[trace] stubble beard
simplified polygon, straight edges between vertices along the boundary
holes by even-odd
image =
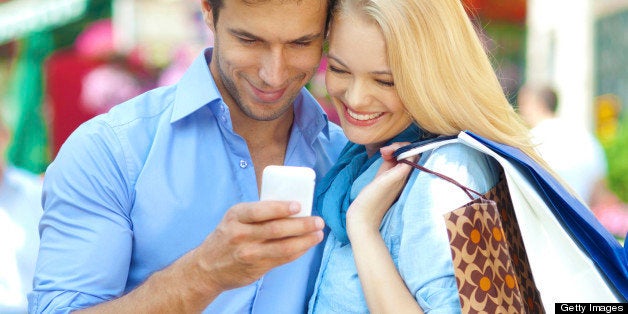
[[[233,79],[230,78],[223,70],[222,63],[220,57],[216,54],[217,67],[221,81],[227,92],[230,95],[238,109],[248,118],[259,121],[272,121],[284,115],[291,107],[298,94],[294,95],[279,106],[279,110],[268,112],[268,114],[256,113],[253,111],[252,106],[247,106]],[[277,106],[275,103],[273,106]]]

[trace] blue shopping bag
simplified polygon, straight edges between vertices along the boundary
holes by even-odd
[[[621,246],[611,233],[606,230],[586,206],[573,196],[542,167],[518,149],[492,141],[466,130],[466,133],[506,159],[524,169],[537,186],[539,191],[543,192],[549,208],[563,226],[582,247],[607,278],[624,300],[628,300],[628,249]]]

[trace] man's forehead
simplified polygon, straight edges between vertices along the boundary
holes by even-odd
[[[231,1],[235,1],[243,3],[243,4],[251,6],[267,4],[271,3],[276,4],[295,4],[300,5],[309,2],[309,6],[313,3],[317,3],[323,6],[325,6],[332,2],[330,0],[224,0],[224,4]]]
[[[300,21],[310,20],[309,21],[325,18],[327,14],[327,6],[328,0],[224,0],[221,12],[226,10],[235,15],[238,19],[243,18],[252,22],[255,18],[240,11],[248,10],[257,17],[270,16],[280,17],[283,19],[288,19],[295,18]],[[259,7],[260,11],[256,11]]]
[[[251,5],[267,3],[271,2],[284,3],[300,3],[304,1],[302,0],[239,0],[237,1],[241,1],[246,4]],[[323,1],[325,0],[321,0],[321,2]]]

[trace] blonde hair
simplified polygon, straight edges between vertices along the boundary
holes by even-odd
[[[531,142],[529,130],[506,98],[480,39],[460,0],[338,0],[332,15],[356,13],[371,19],[380,26],[386,41],[389,65],[393,74],[397,91],[408,112],[422,129],[436,134],[451,135],[467,130],[494,141],[517,147],[551,172],[544,160],[535,151]]]

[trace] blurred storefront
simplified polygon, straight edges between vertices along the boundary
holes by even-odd
[[[4,49],[1,71],[3,72],[2,86],[0,90],[0,114],[12,130],[13,140],[8,149],[8,158],[14,165],[36,172],[41,172],[49,161],[47,131],[47,122],[43,112],[44,91],[43,74],[40,66],[56,46],[52,30],[80,19],[87,12],[88,0],[12,0],[0,3],[0,44]]]
[[[596,132],[605,147],[608,161],[609,173],[608,181],[611,188],[624,202],[628,202],[628,115],[626,107],[628,103],[628,0],[597,0],[595,10],[595,23],[596,37],[594,42],[595,60],[595,103]]]
[[[12,131],[13,139],[8,151],[8,158],[14,165],[39,173],[43,172],[69,134],[81,123],[99,113],[107,111],[113,101],[117,103],[153,87],[174,82],[202,48],[211,44],[211,36],[202,20],[198,1],[182,0],[0,0],[0,114]]]
[[[204,23],[200,10],[200,5],[199,1],[183,0],[112,0],[113,12],[112,18],[115,32],[114,36],[116,49],[122,52],[128,52],[138,47],[142,48],[146,61],[158,68],[166,68],[183,48],[190,51],[194,58],[205,47],[213,44],[211,33]]]
[[[87,8],[88,0],[7,0],[0,2],[0,45],[25,36],[32,32],[43,31],[64,25],[81,17],[85,14]]]
[[[575,0],[567,2],[555,0],[528,0],[527,33],[526,77],[528,81],[549,83],[557,87],[561,101],[560,116],[576,125],[584,127],[595,133],[605,149],[608,168],[607,185],[613,193],[606,193],[605,200],[591,208],[605,226],[619,237],[624,237],[628,228],[628,156],[628,122],[624,109],[628,96],[628,16],[628,0]]]
[[[50,133],[55,118],[50,115],[50,105],[44,84],[45,62],[52,55],[59,55],[74,45],[76,38],[94,22],[109,18],[112,53],[105,62],[110,64],[113,60],[125,66],[142,65],[147,71],[141,88],[173,83],[189,63],[203,48],[212,44],[212,36],[202,20],[198,1],[186,0],[0,0],[0,112],[13,128],[20,148],[13,148],[12,160],[39,173],[54,156],[55,148],[48,147],[54,142]],[[533,81],[549,82],[557,86],[564,102],[561,115],[598,132],[601,137],[613,139],[622,132],[623,107],[628,101],[628,30],[628,0],[573,0],[565,7],[566,2],[555,0],[462,0],[482,34],[503,87],[514,105],[517,91],[524,82]],[[325,59],[309,87],[327,110],[324,83]],[[625,166],[620,174],[628,173],[628,163],[621,161]],[[608,157],[623,156],[621,151]],[[60,115],[69,115],[67,111],[56,115],[58,120]],[[102,60],[95,63],[88,65],[96,67]],[[628,147],[624,158],[628,161]],[[333,120],[334,111],[329,111]]]
[[[527,37],[527,81],[534,83],[548,83],[556,87],[561,100],[561,104],[558,115],[576,125],[581,126],[590,130],[593,125],[592,113],[594,74],[593,70],[594,4],[593,0],[574,0],[569,2],[568,9],[563,1],[555,0],[529,0],[528,6],[529,12],[527,19],[528,32]]]
[[[483,33],[486,46],[490,54],[502,86],[510,101],[514,103],[517,91],[525,76],[526,54],[526,27],[527,5],[526,0],[464,0],[468,13],[475,21],[479,30]]]

